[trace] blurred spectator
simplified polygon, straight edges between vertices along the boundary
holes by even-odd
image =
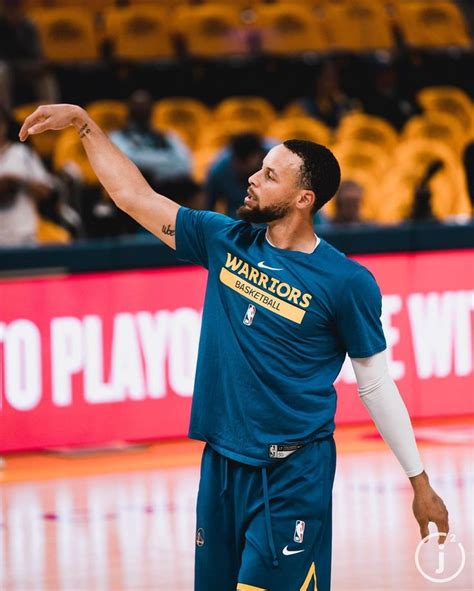
[[[147,90],[137,90],[131,95],[128,105],[128,117],[125,127],[110,133],[110,138],[120,150],[126,154],[137,166],[155,191],[164,194],[182,205],[194,205],[198,197],[199,189],[191,179],[191,171],[192,165],[190,151],[176,134],[161,131],[152,127],[153,98]],[[128,234],[144,231],[133,219],[119,210],[111,200],[107,198],[98,202],[94,207],[92,213],[96,220],[102,219],[97,227],[94,220],[88,222],[90,235],[107,235]]]
[[[339,73],[334,63],[330,61],[325,61],[321,67],[315,81],[314,90],[314,95],[306,97],[301,100],[300,105],[304,113],[322,121],[331,128],[336,128],[344,115],[358,107],[358,104],[356,100],[348,98],[341,89],[340,82]]]
[[[19,245],[37,242],[38,228],[38,217],[36,201],[48,197],[53,187],[53,179],[43,165],[39,157],[27,145],[14,141],[13,126],[10,118],[5,110],[0,107],[0,245]]]
[[[469,197],[471,203],[472,211],[473,216],[474,214],[474,142],[470,142],[466,147],[464,151],[463,158],[463,163],[465,171],[467,188]]]
[[[363,197],[363,188],[357,183],[351,180],[347,180],[342,182],[338,191],[334,198],[335,202],[335,210],[334,215],[331,221],[332,224],[342,224],[346,225],[362,223],[361,216],[361,205]]]
[[[431,179],[443,168],[443,164],[441,160],[436,160],[427,166],[425,173],[416,188],[409,218],[412,221],[438,221],[433,211],[432,204],[432,193],[429,186]]]
[[[221,211],[232,217],[236,217],[236,211],[242,204],[248,188],[248,178],[261,168],[265,155],[274,144],[265,140],[257,134],[251,133],[245,133],[234,136],[231,140],[229,146],[221,154],[211,167],[206,183],[206,209]]]
[[[49,103],[59,102],[59,90],[56,80],[48,68],[43,56],[38,32],[35,25],[25,16],[22,0],[4,0],[3,9],[0,15],[0,105],[10,110],[17,100],[24,102],[32,101],[31,90],[34,92],[34,100]]]
[[[111,132],[110,138],[138,167],[150,183],[156,190],[160,190],[160,184],[166,183],[169,188],[172,182],[190,178],[192,164],[189,150],[176,134],[162,132],[153,128],[151,122],[153,106],[153,99],[149,92],[142,90],[136,90],[129,99],[128,121],[123,129]]]
[[[364,100],[364,109],[367,113],[384,119],[390,122],[396,129],[400,130],[408,119],[415,113],[416,109],[413,101],[403,93],[400,84],[398,73],[393,64],[385,63],[377,63]]]

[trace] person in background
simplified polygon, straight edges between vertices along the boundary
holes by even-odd
[[[55,78],[44,59],[37,28],[25,15],[22,0],[4,0],[0,16],[0,105],[10,111],[15,102],[28,102],[33,99],[42,102],[59,102],[59,89]],[[33,90],[34,97],[30,96]]]
[[[401,129],[409,118],[416,113],[416,107],[412,99],[401,87],[399,76],[397,70],[393,64],[389,63],[377,63],[370,79],[371,83],[367,89],[367,93],[364,99],[364,109],[368,114],[382,118],[386,120],[394,126],[397,130]]]
[[[361,207],[363,196],[363,188],[357,183],[351,180],[347,180],[342,182],[338,191],[335,197],[335,212],[331,222],[333,224],[343,224],[345,225],[358,224],[362,223],[361,214]]]
[[[326,61],[322,65],[316,78],[314,88],[314,94],[304,98],[298,103],[304,114],[310,116],[322,121],[328,126],[335,129],[344,115],[358,107],[357,101],[346,96],[341,88],[339,74],[337,67],[332,61]]]
[[[415,222],[419,221],[426,222],[435,222],[439,221],[433,211],[432,200],[432,193],[429,184],[431,180],[444,166],[442,160],[435,160],[428,165],[423,176],[415,189],[413,200],[408,220],[406,220]]]
[[[161,184],[166,183],[168,192],[173,181],[181,182],[191,176],[192,161],[189,150],[176,134],[161,131],[152,127],[153,98],[147,90],[137,90],[130,97],[128,107],[128,120],[123,128],[110,133],[110,140],[134,162],[151,185],[157,190]]]
[[[211,167],[205,184],[206,200],[205,209],[212,210],[217,210],[234,218],[236,217],[236,210],[241,206],[243,197],[247,194],[248,184],[248,178],[261,168],[263,159],[273,144],[256,133],[244,133],[233,136],[228,146],[220,155]]]
[[[140,89],[135,91],[129,98],[128,107],[128,117],[125,126],[121,129],[113,131],[109,134],[111,141],[125,154],[132,160],[155,191],[161,193],[165,192],[173,199],[179,203],[183,200],[183,192],[190,186],[194,197],[198,192],[191,178],[192,161],[190,152],[186,146],[176,134],[169,132],[164,132],[154,128],[152,124],[153,98],[147,90]],[[143,231],[130,217],[123,214],[110,199],[99,201],[94,210],[95,215],[99,214],[111,218],[114,229],[113,233],[124,234],[132,234]]]
[[[13,123],[7,111],[0,107],[0,246],[10,246],[37,243],[38,225],[37,201],[47,198],[53,189],[53,177],[48,173],[39,157],[34,153],[30,147],[13,140],[15,136]]]
[[[472,214],[474,217],[474,141],[468,144],[465,149],[463,155],[463,162],[465,174],[468,193],[471,204],[472,210]]]

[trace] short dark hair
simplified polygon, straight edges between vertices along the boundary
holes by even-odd
[[[331,151],[326,147],[311,141],[291,139],[283,142],[283,145],[301,158],[302,164],[300,170],[300,181],[303,188],[313,191],[316,197],[315,203],[312,210],[313,214],[317,211],[335,195],[339,187],[341,179],[341,173],[339,163]]]
[[[231,137],[230,142],[230,150],[235,158],[240,161],[245,161],[250,156],[257,153],[265,153],[265,148],[262,137],[260,135],[253,133],[240,133]]]

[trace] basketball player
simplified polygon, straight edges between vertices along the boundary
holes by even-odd
[[[413,509],[423,537],[427,535],[430,520],[437,525],[440,544],[448,530],[448,515],[442,499],[433,491],[421,462],[407,410],[388,371],[385,353],[386,344],[380,320],[381,295],[375,279],[367,269],[348,258],[313,233],[312,215],[336,193],[340,180],[339,164],[327,148],[310,142],[291,140],[272,148],[265,158],[262,169],[249,178],[248,194],[239,210],[240,222],[212,212],[186,209],[152,190],[134,165],[118,150],[82,108],[71,105],[41,106],[25,120],[19,137],[75,126],[98,178],[117,205],[176,251],[179,257],[209,269],[189,436],[207,442],[203,456],[197,507],[195,590],[202,591],[326,591],[330,590],[332,510],[331,499],[335,467],[334,422],[336,395],[333,385],[347,353],[351,359],[357,379],[359,394],[380,432],[400,462],[414,489]]]

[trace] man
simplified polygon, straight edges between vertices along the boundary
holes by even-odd
[[[37,27],[25,15],[24,1],[20,0],[5,0],[0,15],[0,105],[10,111],[15,102],[26,102],[31,100],[31,89],[34,89],[34,98],[42,102],[58,101],[59,89],[55,78],[48,67],[44,59]],[[16,96],[18,90],[20,90],[20,96]]]
[[[232,138],[227,149],[219,156],[210,169],[206,183],[206,209],[223,211],[231,217],[236,217],[236,212],[242,203],[242,197],[246,191],[249,177],[261,168],[262,161],[268,151],[274,144],[270,144],[258,135],[253,133],[245,133],[236,135]]]
[[[363,189],[358,183],[348,180],[341,183],[335,197],[335,209],[334,216],[331,221],[332,224],[341,224],[348,225],[361,223],[360,213],[363,195]]]
[[[177,135],[173,133],[165,133],[154,128],[152,124],[153,100],[151,94],[145,90],[136,90],[130,97],[128,103],[128,117],[124,128],[110,132],[110,138],[114,144],[133,161],[155,191],[169,195],[173,200],[179,203],[187,203],[183,198],[183,192],[193,192],[187,197],[191,201],[195,201],[199,189],[191,178],[191,172],[192,164],[189,150]],[[96,207],[95,212],[113,216],[120,233],[134,233],[140,230],[136,223],[113,206],[109,200],[99,202],[99,208]]]
[[[465,148],[463,154],[463,159],[464,171],[466,180],[466,184],[469,198],[472,208],[472,213],[474,217],[474,141],[471,141]]]
[[[335,468],[334,423],[336,396],[333,384],[348,351],[352,359],[360,394],[384,438],[396,454],[411,481],[414,491],[413,509],[423,538],[428,534],[428,521],[435,521],[442,541],[448,530],[447,510],[431,487],[419,457],[408,414],[388,371],[384,351],[386,346],[380,322],[381,296],[374,278],[364,267],[349,259],[314,234],[311,214],[331,198],[338,188],[340,173],[337,161],[327,148],[310,142],[291,140],[273,148],[264,159],[263,167],[249,179],[248,193],[238,213],[246,221],[236,221],[217,213],[185,209],[151,189],[135,166],[112,144],[82,108],[70,104],[41,107],[26,119],[19,135],[23,141],[31,134],[72,125],[77,129],[94,170],[116,204],[177,251],[178,256],[209,268],[191,421],[190,436],[207,442],[203,457],[197,512],[195,590],[200,591],[250,591],[329,590],[331,563],[331,494]],[[247,222],[267,223],[266,230]]]
[[[38,204],[49,197],[54,185],[54,179],[45,168],[40,158],[26,145],[20,144],[16,139],[16,132],[13,134],[13,124],[9,113],[0,106],[0,246],[15,246],[38,243]]]
[[[133,161],[155,189],[166,183],[167,185],[174,182],[179,183],[184,179],[189,179],[191,172],[191,159],[189,151],[176,134],[160,132],[152,127],[153,98],[147,90],[137,90],[131,96],[128,103],[128,119],[124,128],[110,133],[111,140]]]

